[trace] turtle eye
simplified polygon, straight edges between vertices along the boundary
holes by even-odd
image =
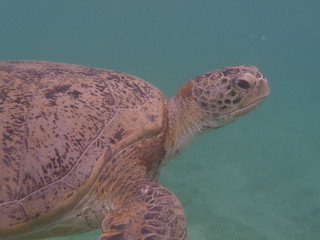
[[[242,89],[248,89],[250,88],[250,84],[249,82],[245,80],[239,79],[240,80],[236,80],[235,82],[237,86],[238,87]]]

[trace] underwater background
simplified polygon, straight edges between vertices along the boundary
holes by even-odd
[[[189,240],[320,240],[320,13],[320,2],[316,0],[176,0],[54,0],[0,0],[0,60],[45,60],[71,63],[117,70],[135,75],[152,83],[170,97],[187,81],[197,75],[226,65],[249,64],[256,65],[268,79],[271,87],[271,94],[260,108],[225,127],[211,132],[197,139],[178,157],[170,162],[162,169],[160,183],[166,186],[180,198],[187,215]],[[101,230],[88,233],[58,239],[63,240],[71,239],[98,240]]]

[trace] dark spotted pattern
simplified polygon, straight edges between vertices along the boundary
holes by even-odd
[[[66,64],[47,62],[23,61],[0,62],[0,139],[0,217],[0,238],[3,231],[20,231],[14,228],[16,224],[28,223],[30,219],[47,219],[53,217],[59,212],[65,212],[85,195],[103,168],[116,152],[140,139],[156,134],[161,129],[163,96],[158,90],[148,83],[131,75],[118,72]],[[32,230],[31,223],[28,228]]]

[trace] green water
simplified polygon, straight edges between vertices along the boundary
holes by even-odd
[[[152,83],[171,96],[189,79],[203,72],[227,65],[242,64],[255,64],[267,77],[271,86],[271,95],[262,107],[232,124],[195,140],[184,153],[163,168],[160,182],[176,193],[182,201],[187,215],[189,240],[320,240],[320,36],[320,1],[276,0],[127,0],[54,1],[38,0],[0,0],[0,60],[29,59],[59,61],[119,70],[138,76]],[[74,239],[97,240],[101,231],[61,239]]]

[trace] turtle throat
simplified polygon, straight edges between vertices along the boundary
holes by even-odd
[[[192,105],[192,101],[187,101],[182,96],[177,95],[168,101],[168,127],[167,136],[165,142],[165,147],[167,151],[165,156],[164,163],[165,163],[170,159],[180,154],[189,143],[196,137],[200,135],[206,131],[206,130],[201,124],[199,117],[199,109]]]

